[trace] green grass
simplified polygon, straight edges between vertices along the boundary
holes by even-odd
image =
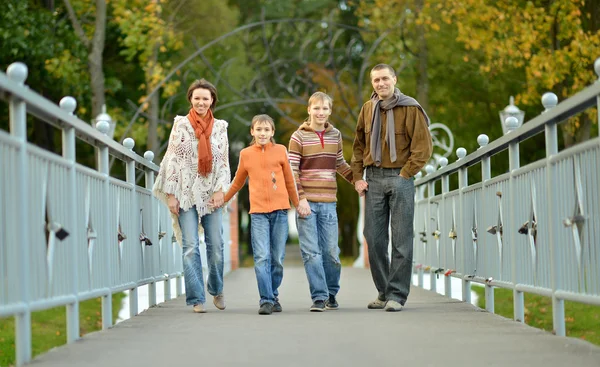
[[[566,332],[567,336],[583,339],[600,346],[600,307],[575,302],[565,301],[565,318]],[[551,332],[553,331],[552,301],[551,298],[525,293],[525,324]],[[495,303],[495,313],[511,319],[513,319],[513,291],[508,289],[496,288],[494,293]],[[471,289],[478,294],[478,306],[485,309],[485,292],[484,287],[475,286]]]
[[[33,338],[32,351],[34,357],[47,351],[52,348],[62,345],[66,343],[66,308],[63,306],[42,311],[32,313],[32,340]],[[0,366],[12,366],[15,362],[15,341],[14,318],[8,318],[6,319],[0,319]],[[101,330],[102,326],[101,311],[101,298],[85,301],[80,303],[80,334],[83,335],[94,331]],[[125,293],[117,293],[112,296],[113,323],[116,321]]]

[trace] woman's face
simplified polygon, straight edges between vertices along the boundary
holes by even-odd
[[[319,126],[323,126],[327,122],[329,117],[331,114],[331,109],[328,102],[323,100],[315,100],[308,108],[308,112],[310,119],[311,124],[315,124]]]
[[[264,122],[260,121],[255,123],[254,127],[251,128],[251,134],[255,140],[257,145],[263,146],[270,142],[274,134],[274,131],[271,126],[270,122]]]
[[[191,99],[190,101],[194,110],[200,117],[205,117],[213,102],[213,97],[208,89],[200,88],[196,88],[192,93]]]

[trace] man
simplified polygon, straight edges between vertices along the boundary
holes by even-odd
[[[365,220],[364,235],[368,245],[368,254],[373,281],[378,291],[378,298],[367,305],[369,309],[383,309],[394,312],[402,310],[409,294],[412,272],[414,204],[414,187],[413,176],[417,174],[431,157],[432,151],[432,140],[428,127],[430,119],[416,100],[403,94],[395,87],[397,80],[394,69],[387,64],[379,64],[372,69],[370,75],[374,91],[370,100],[363,105],[357,123],[351,163],[356,190],[361,196],[365,195]],[[391,263],[388,255],[389,236],[388,230],[391,224]]]

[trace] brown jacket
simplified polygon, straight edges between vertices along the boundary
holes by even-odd
[[[385,142],[387,117],[385,113],[381,112],[382,126],[381,130],[382,148],[382,168],[401,168],[401,174],[407,177],[412,177],[420,171],[432,155],[432,140],[424,114],[415,106],[405,106],[393,108],[395,124],[395,137],[397,160],[391,163],[388,144]],[[370,99],[362,107],[358,119],[353,147],[353,155],[351,161],[351,165],[354,181],[362,180],[365,167],[374,165],[370,150],[371,129],[373,112],[373,103]]]

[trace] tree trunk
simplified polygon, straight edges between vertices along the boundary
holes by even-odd
[[[156,154],[158,154],[159,145],[159,141],[157,132],[160,106],[159,105],[160,101],[159,92],[153,94],[148,102],[148,125],[147,146],[147,150],[151,150]],[[150,67],[146,74],[147,93],[149,94],[156,87],[151,82],[155,67],[158,62],[158,57],[160,44],[157,42],[154,46],[151,58],[149,61]]]
[[[91,78],[92,96],[92,119],[102,112],[102,106],[105,105],[105,79],[103,69],[103,52],[105,43],[106,17],[107,8],[105,0],[96,0],[96,15],[94,36],[91,42],[88,58],[88,66]]]
[[[422,24],[417,26],[417,70],[416,97],[419,102],[425,111],[429,111],[429,105],[428,98],[429,92],[428,69],[428,51],[427,42],[425,36],[426,31]],[[415,0],[417,14],[421,14],[424,4],[424,0]]]

